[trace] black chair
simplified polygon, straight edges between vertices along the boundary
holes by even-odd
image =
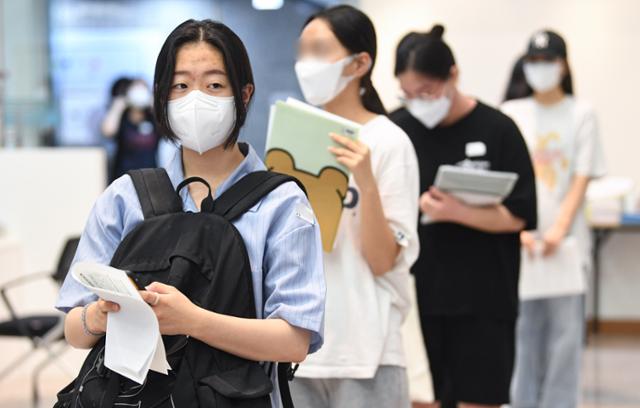
[[[57,359],[65,350],[67,345],[64,339],[64,315],[60,313],[43,315],[34,315],[20,316],[7,295],[8,290],[39,279],[52,279],[60,286],[64,280],[70,267],[78,246],[79,238],[75,237],[67,240],[58,261],[56,270],[52,273],[40,273],[30,274],[7,282],[0,287],[0,296],[10,315],[10,320],[0,321],[0,336],[5,336],[28,339],[32,345],[31,349],[17,358],[0,371],[0,381],[37,351],[42,350],[46,352],[46,358],[34,368],[32,375],[32,390],[33,406],[37,407],[39,401],[38,386],[38,378],[42,370]]]

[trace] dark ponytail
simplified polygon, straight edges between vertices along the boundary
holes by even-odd
[[[387,114],[386,110],[377,91],[374,86],[371,79],[371,70],[369,73],[362,78],[360,83],[362,92],[361,99],[364,106],[368,111],[378,114],[383,115]]]
[[[368,72],[360,79],[361,95],[361,99],[364,106],[367,110],[379,114],[385,115],[386,111],[377,91],[373,85],[371,77],[376,58],[377,48],[376,32],[372,22],[363,12],[351,6],[345,5],[341,5],[332,7],[314,14],[305,22],[304,26],[308,25],[311,21],[318,18],[327,22],[333,33],[343,46],[351,53],[356,53],[365,52],[369,54],[372,60],[372,64]]]
[[[401,40],[396,50],[396,61],[394,71],[395,75],[397,76],[409,70],[413,70],[418,72],[438,79],[445,80],[449,78],[451,67],[455,65],[455,59],[449,46],[444,41],[442,37],[446,28],[438,24],[433,26],[430,32],[420,33],[412,32],[404,36]]]

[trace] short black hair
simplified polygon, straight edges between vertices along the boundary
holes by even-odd
[[[235,102],[236,119],[234,127],[224,145],[226,149],[235,144],[238,138],[239,132],[245,122],[249,105],[244,103],[242,97],[242,91],[248,85],[255,86],[250,61],[245,47],[241,39],[228,27],[222,23],[208,19],[198,21],[191,19],[182,23],[171,32],[165,41],[158,56],[155,69],[153,92],[154,96],[154,115],[158,130],[167,139],[174,141],[178,138],[171,128],[168,116],[168,103],[175,70],[177,52],[183,45],[191,43],[206,42],[222,54],[226,72],[232,89]]]
[[[412,32],[404,36],[400,42],[396,50],[396,59],[394,73],[397,76],[409,70],[414,70],[420,73],[443,80],[449,79],[451,67],[455,65],[455,59],[450,48],[443,40],[444,28],[442,25],[435,25],[430,32],[422,33]]]
[[[110,90],[110,95],[112,99],[116,97],[126,95],[128,89],[130,85],[133,81],[133,79],[128,77],[118,77],[113,83]]]
[[[368,53],[372,60],[372,64],[369,70],[360,80],[360,85],[363,91],[361,98],[363,104],[366,109],[377,114],[385,115],[386,111],[377,91],[372,82],[371,76],[375,63],[377,52],[377,41],[376,32],[373,23],[366,14],[354,7],[349,5],[338,5],[318,12],[310,16],[302,27],[306,27],[312,20],[321,19],[328,23],[331,30],[341,44],[351,53],[357,53],[364,52]]]

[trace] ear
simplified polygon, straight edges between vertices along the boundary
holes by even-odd
[[[332,167],[327,167],[322,170],[319,176],[319,179],[334,187],[339,193],[341,197],[345,196],[348,188],[348,184],[349,180],[347,175],[340,170],[336,168]]]
[[[454,66],[451,66],[449,74],[450,76],[450,80],[457,84],[459,77],[459,71],[457,66],[456,65],[452,65]]]
[[[289,153],[279,149],[273,149],[268,152],[265,159],[265,162],[268,168],[273,170],[280,171],[290,171],[295,170],[293,157]]]
[[[366,52],[363,52],[356,54],[353,61],[345,67],[344,74],[347,76],[354,76],[358,78],[362,77],[368,73],[371,68],[373,62],[371,56]]]
[[[256,87],[252,84],[248,84],[243,87],[242,92],[242,99],[245,106],[246,107],[249,103],[255,88]]]

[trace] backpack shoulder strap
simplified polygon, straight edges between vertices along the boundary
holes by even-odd
[[[241,179],[215,200],[214,212],[230,221],[235,219],[257,204],[264,197],[279,186],[287,182],[293,181],[306,193],[305,189],[301,182],[294,177],[278,173],[267,171],[256,171],[248,174]]]
[[[165,169],[161,168],[151,168],[147,169],[132,170],[127,173],[132,179],[143,211],[144,219],[148,219],[153,217],[176,212],[182,212],[182,202],[179,196],[174,189],[170,179]]]
[[[294,408],[294,407],[290,391],[289,382],[293,380],[295,373],[300,365],[298,364],[293,365],[289,361],[288,363],[280,362],[281,363],[276,363],[278,367],[277,368],[277,372],[278,382],[282,405],[282,408]]]

